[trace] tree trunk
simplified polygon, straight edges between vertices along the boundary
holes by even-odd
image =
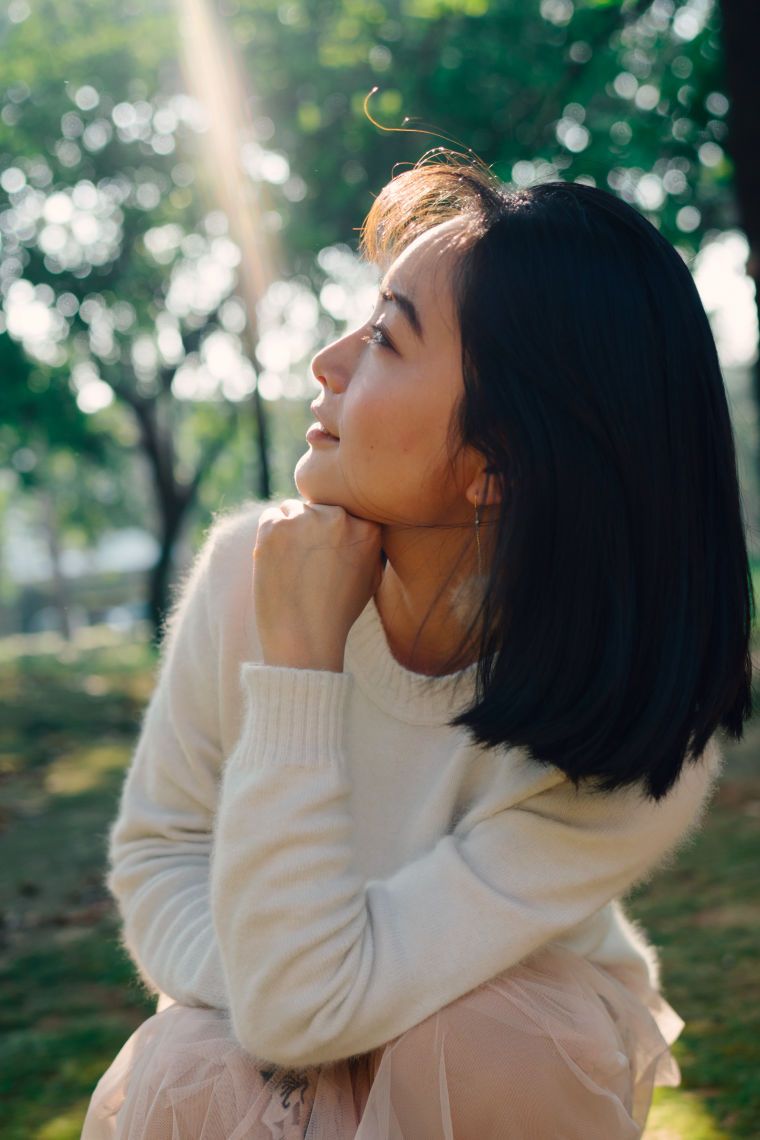
[[[200,469],[194,484],[186,487],[178,484],[174,470],[173,440],[169,432],[161,429],[157,400],[142,398],[129,393],[125,397],[135,415],[140,433],[140,446],[149,465],[159,516],[159,531],[160,553],[157,561],[150,571],[148,579],[148,605],[154,640],[159,641],[168,607],[168,596],[173,549],[186,512],[197,490]]]
[[[53,605],[56,611],[60,634],[66,642],[70,642],[72,632],[69,612],[70,596],[68,584],[61,567],[61,554],[59,533],[52,493],[44,489],[42,493],[44,527],[51,561],[53,596]]]
[[[741,223],[751,249],[746,272],[755,281],[759,328],[760,324],[760,71],[757,60],[757,46],[760,41],[760,2],[756,0],[720,0],[723,28],[723,46],[728,94],[731,100],[728,147],[735,167],[734,181]],[[760,412],[760,358],[753,373],[753,391],[757,407]],[[756,459],[760,478],[760,447]]]
[[[264,500],[268,500],[271,493],[271,485],[268,454],[268,435],[264,404],[257,384],[253,392],[254,414],[256,423],[257,435],[258,475],[258,485],[257,489],[258,497]]]
[[[175,496],[158,501],[161,514],[160,555],[149,573],[149,616],[155,641],[159,640],[162,634],[169,607],[169,590],[174,546],[180,530],[190,500]]]

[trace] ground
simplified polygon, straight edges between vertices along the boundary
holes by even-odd
[[[55,642],[0,647],[0,797],[0,1136],[5,1140],[77,1140],[90,1090],[112,1056],[152,1007],[119,944],[116,916],[102,884],[105,836],[142,711],[152,685],[154,654],[143,641],[109,643],[63,651]],[[727,749],[726,772],[702,829],[668,866],[636,893],[628,909],[645,925],[661,953],[667,997],[688,1023],[675,1052],[683,1073],[683,1087],[658,1094],[645,1140],[752,1140],[760,1137],[760,978],[756,962],[760,924],[760,723],[751,727],[744,742]]]

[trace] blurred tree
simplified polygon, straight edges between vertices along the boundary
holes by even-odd
[[[727,229],[743,224],[754,250],[749,268],[760,275],[760,150],[757,146],[758,81],[753,55],[760,5],[750,0],[723,0],[729,73],[736,87],[731,161],[725,151],[729,105],[725,84],[718,0],[423,0],[217,0],[245,56],[256,86],[255,117],[260,136],[290,158],[290,177],[285,186],[284,230],[298,266],[320,285],[311,251],[329,242],[347,239],[392,171],[416,160],[425,146],[460,138],[462,150],[472,147],[504,180],[520,186],[548,178],[581,179],[612,190],[644,212],[689,259]],[[364,98],[375,84],[380,90],[370,101],[370,113],[383,124],[428,127],[431,133],[379,132],[362,113]],[[755,398],[760,410],[760,363]],[[734,195],[734,171],[741,209]]]
[[[38,400],[30,387],[39,369],[15,386],[19,414],[33,405],[37,429],[26,450],[37,454],[35,484],[39,488],[48,466],[40,460],[46,448],[80,447],[79,429],[85,417],[123,449],[136,445],[152,476],[155,511],[151,523],[162,549],[150,580],[150,614],[157,628],[165,610],[172,554],[179,531],[218,455],[237,432],[238,420],[247,418],[251,439],[258,434],[249,414],[256,373],[243,354],[240,340],[247,314],[234,293],[240,252],[228,235],[225,216],[209,210],[192,162],[204,123],[199,105],[180,91],[173,6],[83,2],[79,0],[40,0],[32,12],[24,3],[11,4],[0,16],[0,279],[5,328],[35,362],[46,365],[53,390]],[[268,494],[266,455],[262,448],[258,491]]]
[[[284,358],[295,364],[348,313],[330,283],[331,265],[343,274],[342,296],[360,291],[334,242],[347,240],[396,164],[416,161],[425,146],[457,137],[518,187],[549,177],[580,178],[607,186],[644,211],[687,254],[737,218],[724,146],[729,103],[723,89],[716,0],[307,0],[206,0],[246,59],[250,98],[238,163],[251,183],[273,186],[275,208],[264,213],[261,224],[280,228],[294,278],[271,299],[279,326],[260,340],[262,380],[269,382]],[[151,608],[156,623],[163,612],[173,543],[218,455],[226,462],[255,389],[255,370],[244,360],[245,307],[237,296],[240,253],[221,210],[207,211],[198,156],[208,125],[197,100],[179,92],[174,6],[142,0],[38,0],[32,13],[25,0],[14,0],[0,16],[0,208],[0,288],[6,328],[36,361],[67,369],[66,387],[93,427],[108,433],[123,448],[137,444],[152,473],[162,554],[153,576]],[[376,83],[371,112],[385,124],[431,124],[432,135],[378,131],[362,113],[363,98]],[[263,434],[251,423],[248,433],[266,459]],[[260,493],[268,492],[267,463],[259,463]],[[190,18],[190,0],[179,7],[181,30]]]
[[[256,123],[261,137],[288,156],[292,171],[285,225],[290,245],[307,265],[311,250],[349,235],[394,167],[416,159],[427,142],[436,145],[451,137],[474,149],[503,178],[522,186],[545,177],[585,178],[607,186],[642,209],[679,245],[693,252],[706,234],[736,219],[730,189],[731,168],[723,150],[728,104],[722,89],[718,19],[713,0],[490,0],[277,0],[219,0],[256,83]],[[375,83],[381,87],[369,107],[384,124],[432,124],[433,137],[396,132],[380,135],[362,114],[362,101]]]
[[[12,473],[12,481],[24,489],[35,501],[33,510],[46,540],[52,575],[53,603],[57,611],[60,632],[67,640],[70,635],[68,584],[62,568],[63,543],[81,545],[92,542],[104,527],[136,522],[137,501],[123,494],[125,482],[118,478],[120,456],[112,454],[109,440],[78,407],[65,370],[28,359],[22,348],[5,333],[0,334],[0,467]]]

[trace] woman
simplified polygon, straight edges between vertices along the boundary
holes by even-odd
[[[378,196],[364,228],[365,250],[386,270],[375,311],[366,325],[317,354],[312,367],[321,388],[296,480],[302,499],[218,524],[173,619],[162,670],[113,831],[111,883],[124,913],[126,941],[144,976],[167,1006],[135,1034],[96,1089],[83,1137],[411,1140],[553,1137],[620,1140],[641,1136],[653,1085],[678,1081],[668,1047],[682,1024],[658,994],[656,956],[615,902],[694,827],[717,768],[711,736],[720,726],[737,737],[749,710],[749,586],[730,424],[712,337],[689,273],[674,250],[631,208],[595,188],[554,183],[510,194],[482,171],[441,157],[398,176]]]

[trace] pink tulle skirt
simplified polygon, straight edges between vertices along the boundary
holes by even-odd
[[[622,973],[613,974],[562,948],[549,947],[438,1012],[385,1046],[361,1057],[298,1071],[280,1069],[250,1057],[236,1043],[228,1017],[219,1010],[172,1005],[149,1019],[134,1033],[95,1088],[81,1140],[489,1140],[634,1140],[642,1135],[654,1084],[678,1084],[679,1072],[668,1047],[681,1029],[680,1019],[658,995]]]

